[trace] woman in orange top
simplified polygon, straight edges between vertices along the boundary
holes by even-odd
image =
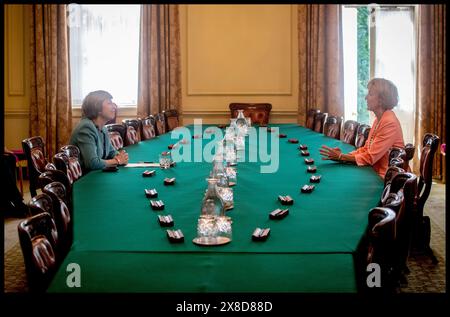
[[[370,165],[383,179],[389,164],[388,160],[389,150],[392,147],[404,147],[403,135],[400,124],[395,114],[392,110],[398,103],[398,92],[396,87],[391,81],[380,78],[374,78],[368,84],[368,93],[366,96],[367,108],[375,114],[376,118],[371,129],[367,140],[364,146],[347,154],[343,154],[339,148],[331,148],[323,145],[320,152],[322,159],[343,162],[353,162],[360,166],[366,165]]]

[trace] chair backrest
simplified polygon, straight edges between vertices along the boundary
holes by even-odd
[[[395,257],[398,269],[406,265],[407,259],[408,257],[412,239],[414,221],[416,218],[416,206],[417,184],[417,178],[413,173],[403,172],[395,175],[391,182],[389,195],[396,194],[400,197],[404,197],[403,202],[396,212],[396,248]],[[391,203],[388,198],[383,203],[383,207]]]
[[[365,144],[368,138],[370,131],[371,127],[369,125],[365,124],[360,124],[357,131],[357,134],[355,142],[355,147],[358,148],[363,147]]]
[[[316,114],[314,122],[314,131],[319,133],[323,133],[324,125],[326,120],[328,116],[328,113],[320,113]]]
[[[354,145],[355,145],[356,137],[359,124],[357,121],[352,120],[348,120],[344,123],[342,141],[349,144]]]
[[[56,170],[48,170],[45,172],[40,174],[39,179],[39,184],[41,189],[43,189],[46,185],[51,183],[54,182],[58,182],[63,184],[65,189],[65,195],[66,193],[65,201],[66,201],[68,205],[70,210],[74,210],[72,208],[72,186],[67,176],[64,172],[54,169]]]
[[[270,103],[229,103],[229,107],[231,114],[231,118],[237,118],[238,114],[238,110],[243,110],[244,116],[251,118],[251,123],[262,125],[266,125],[269,123],[269,119],[272,106]]]
[[[119,132],[113,131],[109,132],[108,133],[108,134],[110,138],[112,146],[117,150],[119,150],[123,148],[124,146],[124,142]]]
[[[393,264],[393,246],[396,236],[396,222],[395,213],[392,209],[385,207],[377,207],[370,210],[368,217],[368,246],[367,263],[376,263],[384,266]]]
[[[156,129],[157,135],[161,135],[166,133],[166,126],[164,114],[160,113],[158,113],[154,115],[154,117],[156,121]]]
[[[438,147],[439,141],[439,137],[434,134],[428,133],[424,135],[421,152],[420,161],[420,175],[418,183],[418,200],[417,205],[419,214],[423,216],[423,209],[426,201],[430,193],[432,184],[433,160]]]
[[[313,129],[314,127],[315,118],[316,114],[320,113],[321,111],[318,109],[310,109],[307,111],[306,124],[306,128]]]
[[[155,137],[156,135],[156,122],[155,118],[151,115],[142,120],[142,139],[145,140],[151,139]]]
[[[324,124],[323,132],[326,136],[340,140],[340,134],[342,127],[343,116],[328,116]]]
[[[42,193],[35,196],[30,200],[28,204],[31,215],[36,215],[40,213],[47,212],[53,217],[53,202],[51,198],[51,197],[44,193]]]
[[[126,143],[129,142],[134,142],[126,145],[138,143],[141,139],[141,121],[138,119],[125,119],[121,122],[127,127],[126,138]],[[129,127],[133,127],[133,129],[129,129]],[[131,130],[135,129],[134,130],[134,131]]]
[[[53,161],[57,169],[61,171],[66,174],[71,184],[76,180],[77,175],[75,175],[72,171],[70,167],[70,160],[68,156],[64,153],[62,152],[58,152],[60,153],[55,154],[53,158]]]
[[[22,140],[22,147],[24,151],[27,161],[29,174],[30,188],[30,192],[32,197],[37,194],[36,190],[38,187],[38,178],[40,174],[45,171],[45,166],[48,162],[45,155],[45,147],[43,139],[39,136],[29,138]]]
[[[125,125],[124,124],[120,124],[116,123],[115,124],[111,124],[105,125],[105,127],[110,137],[111,137],[111,133],[109,132],[117,132],[119,133],[123,143],[126,137],[127,129]]]
[[[56,225],[50,213],[44,212],[21,221],[18,226],[18,233],[23,256],[25,265],[26,273],[31,291],[45,291],[56,271],[58,265],[56,249],[58,245],[58,235]]]
[[[65,188],[63,184],[59,182],[53,182],[48,184],[43,188],[43,192],[48,195],[52,199],[53,205],[53,217],[55,221],[58,232],[60,244],[59,250],[61,255],[64,256],[68,251],[72,243],[73,237],[72,216],[72,212],[69,208],[68,203],[66,200],[66,192]]]
[[[175,109],[171,109],[163,111],[164,119],[165,117],[166,127],[166,131],[171,131],[176,128],[180,126],[179,121],[179,114],[177,110]]]
[[[78,147],[74,145],[66,145],[62,147],[61,146],[60,151],[66,154],[69,158],[69,168],[71,169],[73,176],[74,174],[75,179],[79,179],[83,174],[80,162],[79,163],[80,155],[80,151]]]

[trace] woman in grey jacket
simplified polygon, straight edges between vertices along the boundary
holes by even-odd
[[[116,109],[112,99],[112,95],[106,91],[98,90],[89,93],[83,101],[82,108],[82,118],[77,127],[73,130],[70,143],[78,147],[81,153],[80,162],[83,169],[86,172],[90,170],[101,169],[106,167],[124,164],[128,164],[128,155],[124,150],[116,151],[113,147],[105,127],[106,122],[114,118]]]

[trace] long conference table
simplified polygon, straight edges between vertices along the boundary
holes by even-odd
[[[319,151],[320,145],[339,146],[345,152],[352,150],[353,146],[294,124],[275,125],[287,138],[279,138],[279,169],[274,173],[260,173],[260,166],[269,163],[255,162],[239,162],[237,184],[234,188],[234,209],[226,213],[233,219],[233,238],[229,244],[218,246],[198,246],[191,241],[197,234],[197,221],[212,164],[207,162],[180,162],[173,168],[167,169],[136,167],[120,167],[118,172],[111,173],[92,171],[77,181],[73,186],[74,212],[74,241],[71,249],[47,290],[51,293],[133,293],[138,292],[161,293],[184,292],[202,293],[207,292],[253,292],[350,293],[357,292],[354,256],[366,228],[368,211],[376,205],[383,188],[383,182],[371,167],[360,167],[322,160]],[[171,139],[171,133],[127,147],[130,162],[149,161],[158,162],[158,155],[178,140]],[[300,187],[309,183],[310,174],[296,144],[289,143],[288,138],[296,138],[307,147],[317,167],[317,175],[323,176],[311,194],[300,193]],[[160,226],[157,220],[159,214],[171,214],[175,224],[174,229],[181,229],[185,237],[184,243],[174,244],[168,241],[165,228]],[[289,195],[295,200],[286,218],[279,220],[269,220],[269,212],[282,207],[277,195]],[[145,197],[144,189],[156,188],[159,199],[164,201],[165,210],[157,212],[150,208],[149,199]],[[81,287],[69,287],[67,283],[69,272],[67,268],[70,263],[79,264]],[[252,242],[251,235],[256,227],[272,229],[266,242]],[[149,169],[156,169],[155,177],[142,178],[142,172]],[[163,186],[165,177],[176,177],[175,186]],[[190,147],[200,140],[204,146],[212,140],[205,138],[201,140],[190,139]],[[194,134],[192,125],[187,127]],[[247,143],[247,155],[250,148]]]

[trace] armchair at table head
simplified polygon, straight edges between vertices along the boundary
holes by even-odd
[[[340,134],[342,127],[343,116],[328,116],[324,124],[323,131],[324,135],[328,136],[329,137],[334,138],[339,140],[340,138]]]
[[[359,125],[360,124],[356,121],[352,120],[348,120],[344,123],[342,140],[346,143],[353,145],[355,145],[355,143],[357,132]]]
[[[58,243],[58,235],[55,223],[51,215],[47,212],[43,212],[20,222],[18,226],[18,233],[26,270],[28,282],[31,290],[37,292],[41,292],[45,291],[54,275],[58,265],[56,250]]]
[[[165,118],[163,113],[158,113],[154,115],[154,116],[156,123],[156,129],[157,135],[161,135],[166,133],[166,125]]]
[[[136,119],[125,119],[123,120],[122,121],[123,125],[125,125],[127,129],[126,133],[125,144],[129,145],[137,143],[141,140],[141,125],[140,120]]]
[[[321,112],[319,109],[310,109],[307,111],[306,124],[306,128],[312,129],[314,128],[315,116]]]
[[[29,138],[22,140],[22,145],[27,161],[29,173],[30,188],[30,192],[32,197],[37,194],[36,190],[38,187],[38,180],[39,174],[45,171],[45,165],[48,163],[45,154],[45,147],[43,139],[39,136]]]
[[[166,131],[171,131],[180,126],[179,121],[179,114],[177,110],[175,109],[168,109],[170,110],[165,110],[162,112],[164,116],[166,124]]]
[[[238,110],[243,110],[244,116],[246,117],[250,117],[252,124],[267,125],[269,123],[270,113],[273,106],[269,103],[229,103],[229,107],[231,114],[231,118],[237,118],[238,114]]]
[[[323,133],[324,129],[324,125],[326,120],[328,116],[328,113],[319,113],[317,114],[316,114],[314,122],[314,131],[319,133]]]
[[[73,238],[72,215],[72,210],[70,210],[66,200],[66,191],[63,184],[58,182],[53,182],[48,184],[43,188],[43,192],[48,195],[51,199],[53,203],[53,217],[57,228],[59,239],[59,246],[58,250],[62,258],[65,256],[69,250],[72,243]]]
[[[148,140],[156,137],[156,121],[154,117],[155,116],[150,115],[142,120],[142,139],[144,140]]]
[[[360,124],[357,131],[357,134],[355,142],[355,147],[358,148],[363,147],[365,144],[368,138],[370,131],[371,127],[369,125],[365,124]]]

